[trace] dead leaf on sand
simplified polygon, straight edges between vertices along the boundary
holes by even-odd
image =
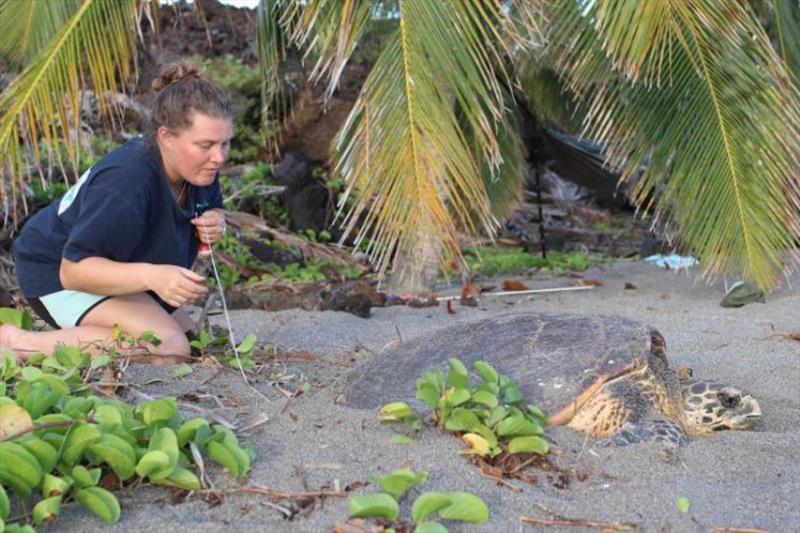
[[[18,434],[28,430],[33,427],[33,422],[27,410],[15,404],[9,404],[0,405],[0,439],[4,439],[9,436]]]
[[[529,290],[529,287],[524,283],[519,280],[506,280],[503,284],[502,289],[508,291],[518,291]]]
[[[780,332],[776,332],[761,338],[760,340],[765,340],[776,337],[782,338],[788,340],[800,341],[800,332],[792,332],[788,333]]]
[[[575,286],[590,286],[599,287],[605,285],[602,281],[592,278],[584,278],[582,279],[578,279],[572,284]]]

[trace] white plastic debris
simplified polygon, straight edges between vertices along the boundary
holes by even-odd
[[[655,265],[659,267],[669,269],[675,271],[687,270],[691,267],[700,263],[694,258],[690,256],[682,256],[675,254],[666,256],[660,254],[656,254],[645,258],[644,261]]]

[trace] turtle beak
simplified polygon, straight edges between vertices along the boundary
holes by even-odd
[[[746,395],[742,399],[740,406],[735,415],[730,417],[730,429],[746,429],[750,427],[761,417],[762,413],[758,402],[750,396]]]

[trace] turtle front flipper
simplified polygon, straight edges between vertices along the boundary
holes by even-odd
[[[631,444],[642,442],[662,442],[670,445],[681,446],[687,444],[687,437],[682,427],[677,422],[667,419],[656,419],[646,421],[639,423],[627,422],[615,433],[611,437],[602,440],[598,442],[597,446],[625,446]]]

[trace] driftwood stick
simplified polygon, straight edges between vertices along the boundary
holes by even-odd
[[[324,490],[301,492],[286,492],[259,486],[247,486],[243,487],[221,490],[207,490],[195,491],[195,494],[202,495],[222,496],[245,493],[262,495],[281,500],[301,500],[309,498],[326,498],[330,497],[337,498],[344,498],[348,495],[342,491],[332,491]]]
[[[765,529],[759,529],[747,527],[730,527],[712,526],[708,526],[708,531],[712,531],[715,533],[770,533]]]
[[[13,440],[29,433],[52,427],[62,427],[71,425],[78,420],[62,420],[60,421],[53,421],[31,426],[18,432],[0,438],[0,442],[12,441]]]
[[[581,519],[559,518],[555,518],[551,519],[534,517],[522,514],[519,518],[520,521],[527,524],[543,526],[554,526],[581,527],[599,529],[606,531],[631,531],[637,529],[637,525],[632,523],[608,522],[601,522]]]
[[[492,480],[510,489],[515,492],[520,493],[524,491],[519,487],[500,477],[485,473],[481,471],[480,474],[482,476]]]

